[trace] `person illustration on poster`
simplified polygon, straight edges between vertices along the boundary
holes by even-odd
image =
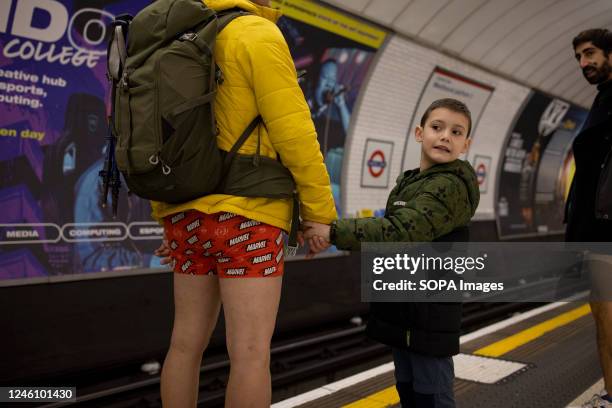
[[[519,187],[519,199],[521,203],[521,214],[524,222],[527,228],[531,228],[533,226],[534,218],[532,200],[534,189],[536,171],[541,155],[540,149],[541,151],[540,135],[530,151],[526,156],[522,166],[521,177]]]
[[[561,124],[570,107],[569,103],[557,99],[553,99],[542,114],[538,126],[538,135],[532,147],[531,151],[527,154],[523,163],[519,188],[519,199],[521,203],[521,212],[523,220],[529,229],[534,225],[534,206],[533,199],[535,195],[535,186],[540,163],[543,152],[543,148],[548,144],[549,138],[558,128]]]
[[[64,123],[64,129],[59,139],[52,144],[44,148],[43,177],[43,185],[45,189],[42,200],[46,218],[62,225],[73,221],[75,186],[79,178],[99,157],[102,150],[106,128],[105,124],[106,114],[104,102],[98,96],[82,93],[75,93],[70,96],[67,102]]]
[[[322,152],[325,158],[325,163],[329,174],[337,212],[341,215],[341,195],[340,186],[342,162],[344,153],[344,146],[351,116],[351,112],[347,102],[347,93],[350,87],[339,81],[339,62],[334,58],[326,58],[320,63],[318,74],[312,77],[317,79],[308,102],[317,133]]]
[[[75,185],[75,195],[74,218],[75,223],[94,223],[101,224],[114,221],[127,220],[131,218],[131,213],[138,204],[131,201],[145,202],[135,197],[128,197],[124,194],[119,197],[123,199],[119,206],[120,212],[117,220],[113,220],[110,207],[104,208],[100,205],[100,199],[102,195],[101,181],[98,174],[103,165],[105,155],[101,154],[101,157],[84,172]],[[79,265],[85,273],[89,272],[110,271],[125,268],[145,267],[143,254],[136,248],[132,240],[127,240],[102,242],[92,241],[83,241],[75,244],[77,261],[74,265]]]
[[[340,83],[338,79],[338,61],[332,58],[328,58],[321,62],[313,95],[308,100],[313,120],[318,134],[324,156],[330,148],[343,147],[349,125],[351,113],[346,101],[346,92],[350,89],[345,85]]]
[[[330,178],[337,213],[342,215],[341,190],[341,180],[344,156],[344,145],[348,134],[353,105],[376,52],[376,47],[355,41],[333,31],[299,21],[285,15],[279,21],[278,25],[288,44],[299,76],[298,82],[307,100]]]
[[[100,156],[104,142],[106,113],[103,100],[97,96],[87,93],[74,93],[69,96],[65,109],[63,129],[58,139],[52,143],[43,147],[43,155],[42,188],[40,202],[43,218],[61,226],[69,223],[78,222],[74,219],[76,195],[76,186],[80,177]],[[81,272],[79,263],[74,264],[73,258],[77,258],[77,248],[69,242],[46,243],[46,260],[49,266],[48,273],[52,275]]]
[[[70,223],[103,223],[117,221],[129,223],[129,220],[138,220],[147,219],[149,213],[148,202],[135,197],[124,199],[119,207],[121,211],[117,220],[113,220],[110,209],[102,209],[99,203],[101,194],[98,172],[103,167],[104,153],[104,137],[106,133],[106,110],[103,100],[94,95],[83,93],[75,93],[70,96],[67,104],[64,129],[60,138],[53,144],[45,148],[43,179],[44,189],[41,200],[45,219],[51,219],[61,226]],[[64,243],[52,244],[56,250],[50,251],[48,257],[54,273],[59,273],[63,270],[68,270],[72,273],[83,273],[107,271],[119,268],[145,266],[142,253],[131,240],[104,242],[82,240],[71,245]],[[65,256],[68,251],[71,255]]]

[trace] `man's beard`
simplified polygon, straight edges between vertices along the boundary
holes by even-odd
[[[612,67],[609,62],[605,60],[600,68],[597,68],[590,66],[583,68],[583,74],[589,83],[595,85],[600,84],[610,79],[612,71]],[[587,76],[587,71],[595,71],[595,74],[591,76]]]

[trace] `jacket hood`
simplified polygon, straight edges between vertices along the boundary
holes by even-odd
[[[259,5],[248,0],[202,0],[206,6],[216,11],[221,11],[234,8],[238,8],[275,22],[280,18],[281,14],[280,10],[275,9]]]
[[[457,159],[455,161],[447,163],[435,165],[421,173],[418,169],[409,170],[400,175],[398,179],[398,184],[404,177],[414,177],[414,181],[429,177],[434,174],[443,173],[449,173],[454,175],[461,179],[465,185],[468,192],[468,196],[471,206],[471,212],[473,217],[479,204],[480,196],[479,186],[474,169],[467,161]]]

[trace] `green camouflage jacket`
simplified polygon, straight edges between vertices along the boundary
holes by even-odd
[[[474,170],[468,162],[461,160],[456,160],[449,163],[436,165],[422,172],[417,169],[406,171],[398,177],[396,185],[391,192],[387,201],[384,218],[364,218],[340,219],[331,224],[331,241],[338,249],[360,250],[360,242],[429,242],[450,232],[458,227],[467,225],[474,214],[478,205],[480,196],[478,184]]]

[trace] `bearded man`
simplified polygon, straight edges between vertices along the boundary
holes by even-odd
[[[576,170],[566,207],[566,241],[581,242],[612,242],[612,64],[612,33],[604,29],[592,29],[581,32],[573,39],[574,53],[584,76],[589,83],[597,86],[599,91],[581,131],[572,144],[576,165]],[[612,255],[592,254],[585,257],[585,266],[590,274],[592,284],[591,307],[596,324],[598,351],[604,379],[605,389],[582,407],[612,408],[612,298],[610,294],[612,283]]]

